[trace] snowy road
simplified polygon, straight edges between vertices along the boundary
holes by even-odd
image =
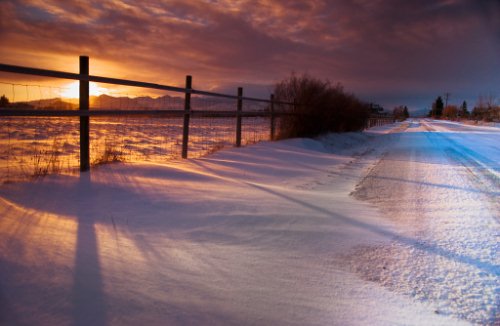
[[[320,140],[297,139],[277,142],[267,142],[239,149],[226,150],[204,158],[169,164],[134,163],[103,166],[79,177],[54,176],[28,183],[8,184],[0,186],[0,324],[13,325],[442,325],[497,325],[500,319],[499,195],[500,129],[435,121],[413,120],[367,132],[330,135]]]
[[[408,127],[391,146],[358,186],[354,194],[358,198],[368,200],[376,205],[403,230],[391,246],[362,250],[356,258],[358,270],[368,279],[375,279],[381,284],[393,290],[421,300],[430,300],[436,303],[436,313],[452,314],[471,322],[479,324],[492,324],[499,321],[500,291],[499,275],[500,271],[499,223],[500,219],[499,135],[488,128],[475,128],[444,122],[414,121]]]

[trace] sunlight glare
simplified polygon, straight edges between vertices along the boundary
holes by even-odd
[[[79,98],[79,81],[75,81],[63,87],[61,94],[61,97],[66,98],[75,99]],[[98,86],[96,83],[90,81],[89,86],[89,95],[92,96],[98,96],[104,94],[108,91],[106,88]]]

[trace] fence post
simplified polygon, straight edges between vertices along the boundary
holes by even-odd
[[[270,124],[271,122],[270,129],[270,139],[271,141],[274,140],[275,136],[275,124],[274,105],[274,94],[271,94],[270,97]]]
[[[236,147],[240,147],[241,145],[242,122],[242,115],[241,117],[242,109],[242,104],[243,88],[239,86],[238,90],[237,111],[237,115],[236,136]]]
[[[192,80],[192,76],[187,75],[186,78],[186,87],[184,111],[183,133],[182,148],[182,158],[185,159],[188,157],[188,152],[189,130],[189,126],[191,107],[191,96]]]
[[[80,116],[80,171],[88,171],[90,168],[89,141],[89,116]],[[79,110],[85,112],[89,111],[89,80],[79,80]],[[79,59],[80,76],[89,76],[89,56],[80,56]]]

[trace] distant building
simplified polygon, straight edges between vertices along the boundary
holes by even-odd
[[[374,103],[370,103],[370,108],[371,114],[383,114],[384,108],[379,105]]]

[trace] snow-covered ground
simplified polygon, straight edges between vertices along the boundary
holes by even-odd
[[[88,325],[437,325],[499,324],[500,318],[499,194],[500,129],[426,120],[413,120],[360,133],[334,134],[317,140],[303,139],[261,143],[244,148],[225,150],[206,157],[164,164],[144,163],[105,165],[79,176],[51,176],[29,183],[4,184],[0,189],[0,324],[41,325],[69,324]]]
[[[80,145],[79,119],[72,117],[2,117],[0,125],[0,183],[24,181],[49,173],[66,174],[77,174],[79,170]],[[90,165],[97,165],[115,158],[120,161],[133,162],[141,161],[160,162],[181,157],[182,148],[183,118],[175,118],[120,116],[122,117],[93,117],[90,121]],[[236,141],[236,118],[212,118],[194,117],[190,119],[189,146],[189,157],[194,158],[204,156],[225,147],[233,147]],[[241,145],[253,144],[270,138],[270,118],[254,117],[245,117],[242,121]]]

